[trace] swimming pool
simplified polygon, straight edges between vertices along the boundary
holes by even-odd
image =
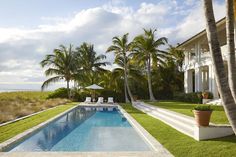
[[[56,120],[50,123],[38,131],[34,133],[29,137],[9,148],[5,151],[15,152],[16,151],[36,152],[49,151],[78,151],[82,152],[97,151],[97,152],[102,151],[150,151],[151,149],[149,145],[137,132],[130,124],[120,111],[119,109],[115,109],[109,112],[105,107],[102,111],[94,110],[86,110],[82,107],[78,107],[67,113]]]

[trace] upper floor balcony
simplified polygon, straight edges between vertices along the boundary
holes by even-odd
[[[185,57],[184,62],[183,69],[194,69],[196,67],[202,66],[206,65],[211,64],[212,60],[209,50],[198,49],[202,51],[199,51],[195,50],[194,52],[194,50],[189,52],[185,52]],[[227,45],[223,45],[222,47],[221,45],[221,49],[223,60],[226,61],[227,61],[228,56]]]

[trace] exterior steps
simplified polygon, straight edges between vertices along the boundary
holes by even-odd
[[[195,122],[195,118],[188,116],[175,112],[165,109],[155,106],[142,102],[133,102],[132,105],[137,109],[151,116],[160,120],[174,128],[179,131],[197,140],[202,140],[215,138],[227,136],[232,135],[233,133],[231,126],[227,125],[217,125],[210,123],[210,126],[206,127],[198,127]]]
[[[194,118],[177,113],[166,109],[164,109],[141,102],[134,102],[133,105],[136,108],[146,113],[151,116],[160,120],[166,123],[174,128],[179,131],[191,137],[194,137],[194,130],[195,122]]]
[[[222,103],[221,99],[214,99],[210,101],[205,104],[214,105],[220,105],[218,106],[222,105]]]

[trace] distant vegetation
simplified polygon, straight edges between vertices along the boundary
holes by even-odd
[[[105,88],[96,96],[104,96],[102,97],[112,96],[120,102],[128,102],[137,98],[153,100],[158,99],[173,99],[174,92],[183,92],[183,73],[182,68],[184,55],[183,51],[169,45],[166,37],[158,37],[156,29],[144,29],[143,33],[138,35],[133,40],[129,40],[129,35],[128,33],[121,36],[116,36],[112,38],[112,44],[107,48],[106,53],[110,53],[114,54],[114,62],[112,63],[107,62],[106,54],[100,54],[96,53],[94,44],[88,43],[83,43],[80,45],[71,45],[67,46],[61,45],[45,56],[40,63],[45,70],[45,74],[48,78],[42,85],[42,90],[51,84],[62,80],[67,82],[67,98],[74,99],[80,99],[84,97],[84,87],[94,84],[97,84]],[[61,90],[52,95],[54,97],[58,97],[63,91]],[[75,82],[75,88],[70,89],[70,83],[71,81]],[[111,64],[114,69],[108,70],[104,67]]]
[[[47,99],[48,95],[52,92],[3,92],[5,93],[0,93],[0,123],[6,122],[17,118],[31,114],[45,109],[63,104],[69,102],[68,99],[62,99],[58,98],[54,99]]]

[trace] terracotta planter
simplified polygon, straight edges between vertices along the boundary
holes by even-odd
[[[210,119],[212,112],[213,111],[205,111],[193,110],[196,122],[198,126],[209,126]]]
[[[138,96],[137,95],[133,95],[134,102],[135,101],[139,100],[138,99]]]
[[[209,95],[209,93],[202,93],[203,100],[204,99],[208,99]]]

